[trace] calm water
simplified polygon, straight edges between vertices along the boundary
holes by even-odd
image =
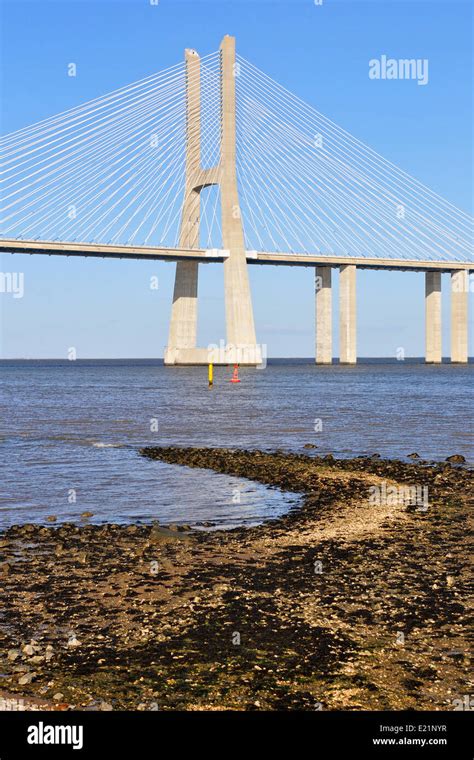
[[[317,453],[350,456],[377,453],[387,457],[403,457],[416,450],[423,458],[441,460],[453,453],[460,453],[473,463],[472,414],[472,366],[426,366],[420,362],[361,361],[356,367],[316,367],[308,360],[282,360],[269,364],[265,370],[241,370],[241,385],[229,384],[230,369],[216,368],[214,389],[207,388],[207,368],[164,368],[160,361],[1,361],[2,391],[1,465],[3,470],[0,509],[0,526],[26,521],[44,521],[47,515],[57,515],[58,520],[79,520],[82,511],[94,512],[93,521],[159,520],[163,524],[175,522],[197,523],[210,520],[219,527],[258,522],[286,511],[296,499],[237,478],[145,460],[136,454],[139,446],[170,444],[300,450],[307,441],[317,445]]]

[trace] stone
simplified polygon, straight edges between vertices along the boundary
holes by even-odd
[[[34,679],[36,675],[34,672],[28,672],[21,676],[18,681],[19,685],[26,685],[32,682]]]
[[[35,655],[28,661],[33,664],[38,664],[45,661],[45,657],[40,655]]]
[[[446,459],[447,462],[454,463],[465,463],[466,461],[465,457],[463,455],[457,454],[453,454],[455,455],[448,456]]]

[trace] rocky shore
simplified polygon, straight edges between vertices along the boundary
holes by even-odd
[[[14,702],[58,709],[205,710],[214,709],[262,710],[295,709],[319,710],[460,709],[473,689],[469,680],[467,588],[470,552],[468,533],[473,492],[473,471],[456,462],[423,464],[414,454],[409,463],[371,457],[346,460],[302,454],[172,447],[143,449],[140,453],[149,458],[243,477],[303,495],[301,505],[280,518],[256,527],[212,532],[189,530],[187,526],[131,525],[18,525],[0,533],[0,709],[15,709]]]

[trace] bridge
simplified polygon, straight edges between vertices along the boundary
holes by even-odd
[[[469,273],[473,270],[473,219],[309,106],[236,53],[234,37],[225,36],[218,51],[201,58],[196,51],[187,49],[182,63],[2,138],[0,253],[150,259],[177,262],[168,341],[164,356],[165,364],[241,363],[258,366],[262,357],[255,330],[248,272],[248,265],[307,266],[315,271],[316,363],[333,362],[332,317],[332,271],[339,271],[340,363],[356,363],[356,276],[358,268],[425,272],[425,358],[428,363],[441,363],[441,273],[450,273],[451,323],[451,362],[467,362]],[[197,347],[198,272],[200,263],[223,265],[227,339],[223,355],[216,356],[214,348]]]

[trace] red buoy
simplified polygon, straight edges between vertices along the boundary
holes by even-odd
[[[238,375],[238,364],[234,364],[233,374],[231,379],[230,382],[233,383],[239,383],[241,382]]]

